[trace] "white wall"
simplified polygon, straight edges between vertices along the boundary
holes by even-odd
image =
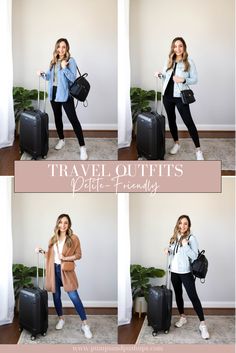
[[[21,194],[13,194],[13,249],[14,263],[23,263],[28,266],[34,266],[37,260],[34,250],[36,246],[40,246],[45,249],[47,249],[48,242],[53,233],[56,220],[59,214],[63,213],[67,213],[71,216],[73,232],[80,237],[82,252],[82,259],[77,262],[76,270],[80,286],[79,292],[83,301],[86,306],[92,306],[109,307],[116,306],[117,296],[117,229],[116,194],[76,194],[73,198],[72,194],[37,194],[23,193]],[[72,306],[66,293],[63,293],[64,305]]]
[[[235,226],[234,222],[235,212],[235,203],[234,177],[222,177],[222,193],[178,193],[158,194],[153,197],[148,194],[130,194],[131,239],[131,263],[138,263],[144,266],[152,266],[166,269],[166,258],[162,250],[168,246],[168,242],[171,236],[178,217],[182,214],[188,214],[192,222],[192,233],[197,237],[200,250],[205,249],[209,264],[209,268],[205,284],[201,284],[198,278],[196,282],[199,295],[205,307],[233,307],[235,299]],[[161,284],[165,283],[165,278],[157,279],[157,283]],[[185,295],[186,304],[191,306],[186,295]]]
[[[88,79],[91,85],[91,90],[88,98],[89,106],[85,109],[80,102],[77,112],[84,129],[115,129],[117,125],[117,35],[116,0],[39,0],[13,0],[13,48],[14,70],[14,85],[30,89],[38,87],[38,79],[35,72],[39,69],[47,70],[52,56],[56,40],[63,36],[68,39],[71,49],[71,54],[76,60],[82,74],[86,71],[89,75]],[[50,126],[55,128],[51,106],[48,101],[47,110],[50,116]],[[64,118],[66,128],[71,128],[67,118]]]
[[[132,86],[138,86],[144,89],[155,89],[155,82],[153,73],[158,70],[162,70],[164,63],[168,57],[172,40],[177,36],[182,36],[186,41],[189,55],[194,60],[198,70],[199,80],[197,85],[192,86],[197,100],[191,107],[194,119],[199,129],[226,130],[234,129],[235,96],[234,95],[235,63],[234,48],[235,44],[234,29],[234,0],[202,0],[198,1],[194,0],[130,0],[131,5],[130,14],[130,36],[132,79]],[[184,127],[183,123],[179,116],[178,121],[180,128]]]

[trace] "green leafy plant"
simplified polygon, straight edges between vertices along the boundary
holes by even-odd
[[[26,110],[30,110],[34,109],[33,104],[32,106],[32,101],[36,101],[38,98],[38,92],[36,89],[30,90],[26,89],[22,87],[13,87],[13,95],[14,107],[15,121],[17,122],[22,112]],[[40,100],[43,100],[44,92],[40,90]],[[46,92],[46,96],[47,98],[47,94]]]
[[[23,288],[30,288],[34,287],[33,280],[33,278],[36,278],[37,274],[37,268],[36,266],[32,267],[28,267],[22,264],[13,264],[12,266],[13,280],[14,288],[15,300],[17,300],[19,296],[20,290]],[[39,267],[39,276],[42,277],[43,275],[43,269]]]
[[[152,267],[144,267],[138,264],[133,264],[130,266],[131,282],[132,294],[133,300],[137,297],[144,296],[146,300],[147,300],[149,288],[151,287],[150,280],[150,278],[159,278],[164,276],[166,272],[162,269],[160,269]]]
[[[153,90],[144,90],[138,87],[133,87],[130,89],[131,107],[133,125],[136,121],[138,116],[141,112],[150,112],[151,110],[150,102],[155,100],[155,91]],[[157,100],[161,100],[161,92],[157,92]]]

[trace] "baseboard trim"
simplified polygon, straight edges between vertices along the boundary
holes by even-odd
[[[116,301],[83,301],[83,304],[85,308],[117,308],[117,304],[118,305]],[[62,300],[62,304],[64,308],[73,308],[73,305],[71,301],[69,300]],[[50,307],[54,307],[53,299],[48,301],[48,306]]]
[[[89,315],[117,315],[117,308],[95,308],[89,307],[91,308],[86,307],[86,314]],[[66,315],[77,315],[76,311],[74,307],[72,309],[72,307],[70,308],[63,308],[63,314]],[[55,315],[56,313],[55,308],[53,307],[49,307],[49,315]]]
[[[231,301],[220,302],[216,301],[208,302],[210,301],[202,301],[201,303],[203,308],[213,308],[226,309],[230,309],[234,308],[235,311],[235,302]],[[185,301],[184,303],[184,307],[187,308],[192,308],[192,303],[189,301]],[[173,301],[173,308],[176,308],[177,306],[175,301]]]
[[[198,130],[199,137],[202,138],[235,138],[235,131],[213,130]],[[178,133],[180,138],[190,138],[189,132],[186,130],[179,130]],[[170,131],[168,130],[166,130],[166,136],[167,138],[171,138],[172,137]]]
[[[85,138],[117,138],[118,133],[114,130],[83,130],[83,134]],[[64,134],[65,138],[76,138],[76,136],[73,130],[64,130]],[[56,130],[49,130],[49,137],[53,138],[54,137],[58,137]]]
[[[226,316],[234,316],[235,314],[235,309],[233,308],[209,308],[203,307],[204,314],[207,315]],[[194,309],[192,308],[185,308],[184,312],[185,312],[186,315],[196,315],[196,313]],[[172,315],[179,315],[178,309],[177,308],[173,308],[172,311]]]
[[[218,124],[214,125],[210,124],[196,124],[197,130],[200,131],[235,131],[235,125],[233,124]],[[178,126],[178,130],[187,131],[187,129],[185,125],[183,124],[177,124]],[[169,130],[169,126],[167,124],[166,129],[167,130]]]
[[[85,130],[99,130],[97,131],[104,130],[108,130],[117,131],[118,129],[118,125],[116,124],[82,124],[81,122],[82,129]],[[67,123],[63,123],[63,126],[65,130],[71,130],[73,131],[71,124]],[[49,130],[56,130],[56,128],[54,123],[49,123]]]

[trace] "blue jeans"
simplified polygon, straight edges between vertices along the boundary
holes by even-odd
[[[63,285],[61,278],[61,265],[55,264],[54,263],[55,269],[55,286],[56,291],[53,295],[53,299],[56,311],[58,316],[63,316],[62,304],[61,299],[61,288]],[[77,290],[73,290],[75,291],[71,291],[67,292],[70,298],[74,305],[76,310],[80,317],[82,321],[87,320],[86,313],[78,293]]]

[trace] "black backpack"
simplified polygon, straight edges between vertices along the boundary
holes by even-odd
[[[205,279],[208,269],[208,261],[204,254],[205,254],[205,250],[202,250],[200,253],[198,250],[198,255],[197,259],[193,261],[190,265],[191,271],[194,276],[200,278],[201,283],[205,283]]]

